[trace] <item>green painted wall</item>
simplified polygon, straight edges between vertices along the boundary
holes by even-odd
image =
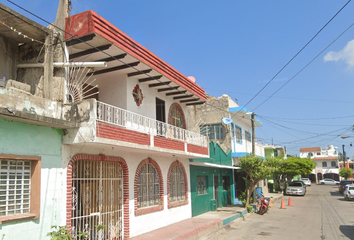
[[[47,127],[37,126],[0,119],[0,154],[7,154],[41,156],[41,203],[40,218],[36,220],[29,220],[2,224],[0,228],[0,236],[5,235],[5,240],[10,239],[47,239],[46,234],[51,231],[51,225],[63,225],[61,217],[62,213],[62,200],[65,199],[65,189],[63,189],[65,180],[65,172],[61,165],[62,161],[62,135],[61,130]]]
[[[219,144],[212,141],[210,141],[209,144],[209,152],[210,158],[194,159],[189,160],[192,162],[204,162],[222,165],[228,166],[232,166],[232,152],[233,151],[229,150],[226,152],[223,151]]]
[[[230,181],[231,205],[233,201],[234,192],[234,188],[232,170],[230,169],[226,169],[206,167],[196,166],[190,165],[191,179],[191,194],[192,212],[192,216],[196,216],[213,210],[213,204],[215,204],[214,193],[214,176],[218,176],[218,191],[219,207],[223,207],[228,205],[227,200],[227,191],[224,191],[223,186],[223,176],[229,176]],[[207,176],[207,194],[198,195],[197,184],[197,176]]]

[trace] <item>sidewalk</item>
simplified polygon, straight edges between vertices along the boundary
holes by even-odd
[[[212,211],[178,222],[156,230],[131,238],[129,239],[136,240],[179,240],[183,240],[187,239],[190,240],[199,239],[202,237],[217,231],[223,227],[236,219],[245,217],[247,215],[247,211],[244,207],[240,206],[227,206],[229,207],[218,208],[217,211]],[[271,203],[284,196],[281,194],[275,193],[271,193],[266,195],[269,197],[273,197]]]

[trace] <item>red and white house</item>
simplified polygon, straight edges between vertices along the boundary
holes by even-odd
[[[191,217],[189,158],[209,158],[208,139],[204,136],[186,129],[188,117],[187,106],[201,104],[206,101],[205,92],[200,86],[176,70],[93,11],[88,11],[70,17],[66,21],[66,32],[67,58],[73,62],[105,62],[107,67],[80,67],[67,69],[68,79],[66,86],[67,99],[78,107],[72,114],[77,117],[80,124],[79,129],[68,129],[63,136],[63,166],[67,168],[66,218],[66,224],[74,234],[80,231],[97,234],[96,224],[106,225],[105,229],[98,234],[113,239],[130,238]]]
[[[321,147],[316,147],[300,148],[300,158],[306,158],[310,157],[316,164],[315,168],[310,176],[309,176],[312,181],[317,183],[321,180],[325,178],[330,178],[339,181],[339,165],[338,152],[333,145],[328,145],[325,149],[321,149]]]

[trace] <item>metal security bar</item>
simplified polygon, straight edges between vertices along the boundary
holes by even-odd
[[[148,134],[151,134],[155,136],[161,136],[181,141],[200,146],[207,147],[208,145],[208,138],[198,133],[193,132],[162,122],[141,115],[98,101],[97,104],[97,120],[129,129]]]
[[[71,220],[72,224],[72,236],[77,237],[74,239],[82,239],[78,236],[82,233],[88,234],[86,239],[93,239],[97,240],[108,239],[115,239],[113,240],[123,239],[123,171],[121,165],[116,162],[89,161],[81,160],[73,163],[72,182],[72,216]]]
[[[28,213],[30,212],[30,197],[31,175],[31,161],[12,160],[1,160],[0,167],[0,216],[5,216],[21,214]]]

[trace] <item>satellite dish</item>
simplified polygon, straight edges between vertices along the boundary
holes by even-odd
[[[225,124],[229,124],[233,123],[232,119],[230,118],[228,118],[224,117],[223,119],[222,117],[222,122]]]

